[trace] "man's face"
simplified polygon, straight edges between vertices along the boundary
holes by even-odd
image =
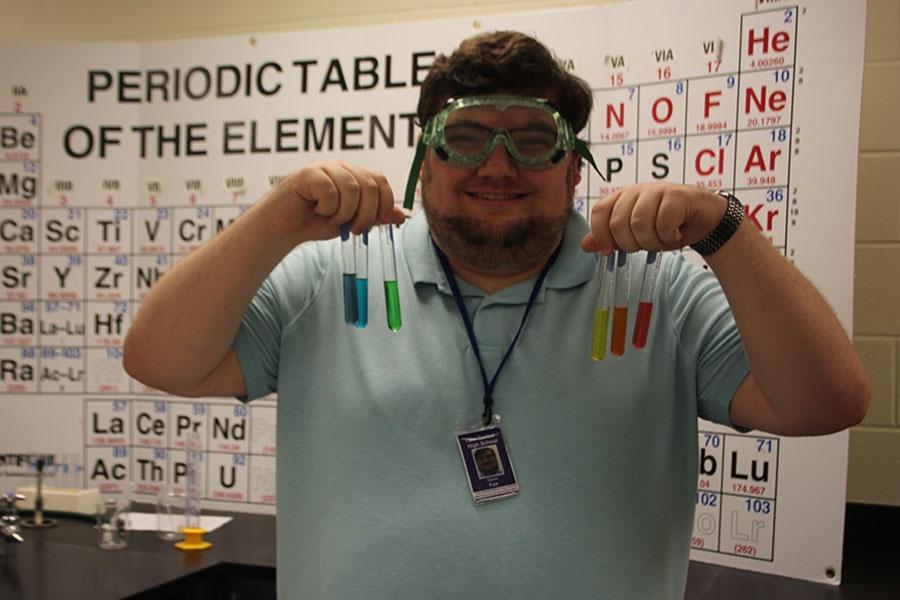
[[[525,169],[513,159],[502,144],[498,144],[482,164],[471,168],[452,167],[438,159],[429,147],[421,171],[423,205],[435,243],[452,259],[483,274],[510,275],[526,271],[546,261],[560,241],[571,210],[575,186],[581,179],[571,152],[557,164],[544,169]],[[514,110],[499,110],[486,106],[471,109],[469,116],[481,126],[491,129],[503,127],[510,131],[529,126],[526,113]]]
[[[481,448],[474,453],[476,465],[481,474],[486,475],[491,475],[496,474],[499,470],[499,464],[496,455],[492,449],[488,448]]]

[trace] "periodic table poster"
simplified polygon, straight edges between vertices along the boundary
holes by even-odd
[[[865,18],[865,2],[694,1],[642,2],[465,19],[158,43],[7,43],[0,46],[0,482],[31,481],[29,454],[51,454],[50,484],[75,482],[113,492],[130,486],[149,500],[165,485],[184,486],[188,436],[199,435],[204,449],[199,470],[204,507],[275,514],[276,398],[244,405],[228,398],[188,399],[168,396],[130,379],[121,367],[123,338],[147,291],[172,265],[234,221],[286,174],[308,162],[339,157],[386,173],[399,200],[414,150],[417,89],[437,53],[451,51],[462,38],[479,31],[515,28],[538,36],[593,87],[596,108],[585,132],[606,181],[588,171],[576,192],[576,208],[586,213],[601,196],[637,181],[666,180],[735,191],[751,221],[826,294],[845,326],[850,330],[857,145]],[[806,439],[737,433],[702,421],[698,425],[698,481],[692,559],[835,584],[840,580],[848,434]]]

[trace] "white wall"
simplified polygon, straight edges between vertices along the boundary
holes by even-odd
[[[0,38],[7,40],[149,40],[348,26],[471,15],[477,21],[477,15],[507,11],[607,3],[564,0],[511,1],[487,0],[323,0],[316,2],[305,0],[270,0],[255,2],[239,0],[0,0]]]
[[[854,329],[854,338],[873,383],[873,399],[868,419],[851,433],[848,497],[851,501],[900,505],[900,478],[888,474],[900,473],[900,312],[897,301],[900,296],[900,187],[900,113],[892,109],[900,92],[900,0],[868,0],[867,41],[860,143]],[[324,0],[317,2],[282,0],[255,3],[232,0],[0,0],[0,40],[150,40],[349,26],[471,15],[474,22],[483,14],[519,10],[582,5],[587,2],[559,0],[372,0]]]

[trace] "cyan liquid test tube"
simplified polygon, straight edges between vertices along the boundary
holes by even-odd
[[[393,233],[393,228],[391,224],[381,226],[381,248],[387,321],[389,329],[395,332],[399,331],[401,324],[401,317],[399,295],[396,270],[396,262]]]
[[[356,254],[356,282],[357,314],[356,327],[365,329],[368,319],[368,229],[360,236],[354,236],[354,242]]]
[[[356,325],[358,317],[357,302],[356,277],[356,255],[355,248],[348,224],[344,224],[340,226],[343,279],[342,283],[343,287],[344,312],[345,322],[349,324]]]

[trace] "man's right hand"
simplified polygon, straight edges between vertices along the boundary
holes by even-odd
[[[153,388],[184,396],[241,395],[247,390],[232,344],[242,318],[257,290],[269,273],[294,247],[306,241],[327,239],[339,236],[340,226],[348,222],[353,233],[360,233],[373,225],[404,222],[404,214],[393,202],[393,194],[384,175],[334,160],[307,166],[285,178],[271,193],[203,246],[180,261],[156,283],[143,301],[126,337],[124,365],[129,374]]]
[[[392,223],[401,224],[405,218],[402,210],[394,204],[394,195],[384,174],[340,161],[329,161],[311,165],[293,173],[284,179],[263,202],[267,213],[269,226],[277,234],[282,234],[293,240],[295,245],[306,241],[329,239],[339,235],[339,226],[348,222],[351,231],[358,234],[375,225]]]

